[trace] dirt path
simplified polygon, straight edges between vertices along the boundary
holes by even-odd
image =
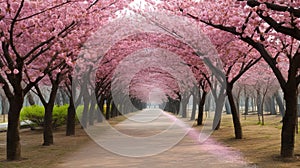
[[[172,118],[169,114],[158,110],[152,111],[141,111],[115,126],[115,130],[108,127],[103,124],[98,125],[89,128],[88,132],[92,136],[92,140],[76,152],[58,161],[55,167],[62,168],[107,168],[126,167],[142,168],[146,167],[157,168],[179,168],[183,167],[196,168],[230,168],[234,167],[243,168],[247,166],[240,153],[223,146],[216,142],[212,139],[208,139],[205,143],[199,144],[198,140],[195,135],[200,135],[197,131],[188,127],[188,122]],[[184,134],[188,130],[190,131],[185,137]]]

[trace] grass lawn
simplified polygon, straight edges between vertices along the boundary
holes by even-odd
[[[280,123],[281,119],[281,116],[277,116],[265,115],[265,125],[258,124],[258,119],[256,115],[248,115],[246,121],[243,115],[241,119],[243,134],[243,139],[239,140],[234,139],[234,132],[231,115],[222,115],[222,121],[220,130],[214,132],[211,137],[215,138],[217,140],[227,146],[232,147],[242,152],[247,161],[262,168],[289,168],[300,167],[300,161],[299,157],[300,151],[300,136],[298,133],[296,136],[295,152],[296,156],[294,160],[283,160],[279,158],[280,150],[280,140],[282,123]]]
[[[234,139],[233,125],[232,124],[231,115],[222,115],[222,121],[220,130],[214,132],[211,137],[212,137],[222,143],[223,145],[231,147],[242,152],[247,161],[262,168],[289,168],[300,167],[300,163],[299,159],[287,160],[282,160],[278,157],[280,152],[280,137],[281,129],[280,116],[265,116],[265,125],[261,125],[257,124],[257,115],[248,115],[246,121],[243,116],[241,120],[244,138],[241,140]],[[0,133],[0,168],[41,168],[39,167],[51,168],[58,162],[63,159],[67,155],[77,150],[91,140],[79,126],[76,126],[76,136],[66,137],[65,134],[65,129],[63,126],[54,131],[54,137],[55,145],[47,147],[42,146],[42,130],[37,130],[33,131],[29,130],[22,130],[21,134],[22,154],[23,160],[15,162],[8,162],[4,160],[6,156],[5,151],[6,133]],[[300,134],[296,135],[295,153],[300,155]],[[119,117],[109,120],[110,124],[114,125],[125,119],[125,117]],[[196,129],[201,129],[201,127],[196,127]]]
[[[65,136],[65,127],[60,127],[54,131],[54,145],[50,146],[42,146],[43,134],[42,130],[36,130],[32,131],[28,129],[22,130],[20,134],[21,138],[22,154],[23,160],[19,161],[9,162],[6,161],[6,147],[5,149],[6,141],[6,132],[0,132],[0,168],[52,168],[55,163],[62,159],[66,154],[71,153],[79,149],[82,145],[86,144],[90,140],[84,130],[78,125],[76,127],[76,135],[69,137]],[[111,119],[109,122],[112,126],[124,120],[126,118],[122,116]]]
[[[27,130],[23,130],[21,133],[22,156],[24,159],[20,161],[13,162],[9,162],[5,161],[6,155],[5,142],[6,144],[6,133],[4,132],[0,133],[0,167],[7,168],[19,168],[17,167],[24,168],[38,168],[43,167],[48,168],[52,167],[51,165],[61,158],[64,154],[75,151],[79,146],[83,144],[88,140],[88,136],[86,136],[85,132],[77,125],[76,132],[76,136],[65,137],[65,129],[59,128],[54,131],[54,145],[46,147],[41,145],[42,143],[43,135],[42,130],[33,130],[35,131]]]

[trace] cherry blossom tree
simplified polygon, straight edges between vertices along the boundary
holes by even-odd
[[[192,1],[188,3],[185,1],[168,1],[163,7],[178,14],[182,14],[205,24],[221,30],[229,32],[236,36],[246,43],[250,45],[258,51],[271,68],[278,81],[283,92],[286,105],[286,112],[283,119],[283,126],[281,136],[281,157],[293,157],[294,153],[295,133],[296,124],[297,102],[297,88],[300,82],[299,66],[300,64],[299,39],[300,39],[299,32],[300,21],[299,20],[300,13],[299,8],[299,1],[290,1],[244,0],[236,1],[232,0],[225,1]],[[280,67],[282,60],[285,60],[285,68]]]
[[[11,1],[3,1],[0,3],[1,13],[0,21],[1,39],[1,49],[0,66],[1,70],[0,77],[0,82],[10,103],[7,137],[7,160],[19,160],[21,157],[21,153],[19,133],[19,115],[24,100],[24,96],[48,74],[64,64],[70,64],[71,60],[68,55],[76,55],[80,43],[84,40],[84,36],[78,36],[78,34],[84,35],[88,29],[78,29],[79,26],[86,28],[100,21],[101,15],[98,17],[91,17],[97,12],[107,19],[112,10],[104,13],[105,9],[121,8],[124,3],[123,2],[119,5],[110,1],[93,5],[91,1],[27,1],[23,0],[19,2]],[[77,36],[73,34],[76,31]]]
[[[178,91],[179,93],[181,88],[174,84],[174,74],[177,78],[181,75],[183,82],[185,78],[189,78],[189,75],[182,77],[184,70],[179,69],[183,64],[177,66],[178,59],[171,57],[163,50],[156,50],[153,48],[158,48],[167,49],[178,54],[183,60],[185,65],[192,68],[195,74],[191,76],[199,76],[199,70],[205,68],[198,56],[193,53],[193,50],[186,48],[185,44],[166,35],[154,33],[145,33],[141,34],[130,36],[120,41],[111,48],[107,53],[100,64],[97,75],[97,79],[102,83],[103,88],[98,90],[105,90],[104,86],[108,86],[111,78],[113,83],[118,83],[117,87],[109,88],[110,89],[119,90],[126,94],[145,102],[149,101],[149,96],[156,87],[164,93],[161,98],[165,101],[169,98],[174,99],[178,99]],[[137,73],[134,77],[129,75],[135,70],[141,68],[141,71]],[[180,83],[180,87],[188,87],[192,84],[184,83]],[[159,57],[150,55],[153,53],[158,52]],[[126,87],[129,83],[130,87],[128,91],[126,91]],[[166,72],[172,71],[175,73],[171,75]],[[142,64],[144,67],[138,67]],[[129,56],[129,60],[125,58]],[[130,57],[131,53],[134,56]],[[177,73],[173,70],[179,71]],[[144,51],[143,48],[147,48]],[[154,67],[162,67],[160,68],[156,68]],[[131,80],[130,84],[128,80]]]
[[[10,105],[8,120],[7,141],[7,160],[19,160],[21,157],[21,151],[19,133],[19,116],[23,103],[25,94],[35,85],[48,73],[52,71],[63,62],[61,61],[54,62],[58,57],[58,53],[61,52],[61,47],[59,43],[73,28],[78,23],[70,16],[76,14],[71,12],[66,15],[61,15],[59,14],[67,8],[72,8],[81,11],[78,4],[72,3],[70,1],[62,2],[48,2],[42,3],[24,0],[20,2],[8,1],[1,2],[1,53],[0,66],[2,70],[0,76],[0,83],[2,83],[5,93],[9,101]],[[40,60],[45,60],[41,62],[48,62],[45,64],[38,64]]]
[[[54,142],[53,138],[52,117],[52,113],[56,98],[59,87],[62,82],[66,77],[72,68],[72,64],[71,67],[68,67],[68,64],[64,64],[60,67],[58,67],[58,70],[55,70],[50,73],[47,74],[47,78],[45,78],[40,82],[34,86],[36,93],[40,99],[43,105],[45,110],[43,131],[44,137],[43,135],[44,140],[43,145],[46,146],[52,145]],[[44,85],[42,86],[50,87],[50,95],[47,101],[41,90],[39,85]]]
[[[253,92],[256,94],[257,106],[257,112],[259,123],[263,124],[264,126],[264,108],[263,106],[265,101],[267,97],[272,95],[278,90],[279,86],[278,82],[277,82],[275,77],[266,62],[264,62],[260,61],[260,62],[247,72],[246,72],[244,76],[242,76],[240,81],[239,84],[246,85],[247,87],[252,88]],[[259,118],[261,117],[262,119]]]

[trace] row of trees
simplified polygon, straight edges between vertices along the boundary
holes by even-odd
[[[19,117],[25,96],[30,90],[34,90],[39,97],[45,109],[44,145],[51,145],[53,142],[51,123],[52,117],[52,110],[59,85],[66,83],[71,84],[71,73],[74,66],[74,62],[79,52],[81,45],[95,27],[99,26],[105,22],[116,10],[123,8],[124,2],[117,3],[113,1],[106,1],[102,3],[95,3],[88,1],[29,1],[21,0],[20,2],[12,1],[4,1],[0,2],[0,10],[1,14],[0,21],[1,52],[0,65],[1,70],[0,75],[0,83],[9,102],[7,139],[7,160],[17,160],[21,159],[21,151],[19,131]],[[44,84],[51,88],[49,99],[46,100],[40,88]],[[75,112],[71,115],[75,118]],[[69,89],[69,95],[72,97],[71,93]]]
[[[198,102],[198,124],[201,124],[206,95],[210,92],[213,96],[216,104],[213,129],[218,129],[226,95],[229,103],[233,120],[236,138],[240,140],[243,136],[238,110],[238,105],[233,93],[236,89],[236,83],[252,86],[263,100],[256,99],[262,103],[272,88],[264,86],[272,85],[277,92],[279,86],[283,92],[286,107],[283,117],[281,157],[293,157],[297,116],[297,90],[300,82],[299,15],[299,2],[271,2],[262,0],[192,1],[164,1],[160,3],[148,0],[137,7],[130,0],[126,1],[28,1],[22,0],[21,2],[7,1],[1,2],[0,33],[1,40],[0,75],[0,84],[9,102],[7,141],[7,160],[17,160],[21,159],[21,150],[19,132],[19,115],[24,102],[25,95],[32,91],[37,94],[45,109],[44,145],[53,145],[52,122],[52,111],[59,87],[63,86],[69,98],[69,108],[67,130],[67,135],[74,134],[75,109],[81,101],[84,105],[81,124],[85,128],[88,124],[93,125],[95,114],[98,121],[102,121],[100,113],[95,113],[93,107],[97,104],[102,112],[105,102],[110,107],[106,113],[106,119],[138,109],[142,109],[149,100],[149,95],[153,96],[151,101],[168,102],[166,109],[186,117],[186,103],[191,92]],[[125,17],[122,21],[103,28],[104,32],[97,33],[96,28],[106,25],[114,17],[119,18],[122,13]],[[185,19],[178,19],[159,14],[159,11],[185,18],[196,27],[186,25]],[[46,85],[50,90],[49,96],[45,97],[40,88]],[[138,15],[136,20],[127,20],[128,14],[133,16]],[[283,108],[282,102],[278,98],[277,102],[282,112]],[[201,35],[200,31],[205,32],[206,36]],[[276,88],[275,76],[278,82]],[[194,119],[195,111],[191,117]],[[208,44],[213,44],[215,48]]]
[[[298,1],[279,1],[257,0],[228,0],[226,1],[202,1],[198,2],[192,1],[188,2],[174,1],[169,1],[164,4],[165,8],[177,14],[183,15],[193,19],[217,30],[228,33],[241,40],[243,44],[253,48],[263,59],[268,65],[272,71],[272,73],[276,78],[283,92],[286,105],[285,114],[283,118],[283,126],[281,136],[281,157],[293,157],[294,153],[295,133],[297,118],[297,91],[300,81],[299,67],[300,63],[299,36],[299,18],[300,14]],[[239,127],[239,123],[234,121],[235,127]],[[230,85],[227,89],[231,90]]]

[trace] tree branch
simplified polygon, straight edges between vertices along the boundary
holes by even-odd
[[[45,11],[49,11],[62,6],[66,4],[72,2],[68,0],[68,1],[62,3],[51,7],[43,10],[34,14],[28,16],[18,19],[16,19],[16,21],[20,21],[25,20],[30,18],[41,14],[47,12]]]
[[[35,86],[34,86],[37,92],[33,92],[36,93],[37,93],[37,94],[41,101],[44,106],[48,105],[47,104],[47,103],[38,85],[39,84],[35,84]]]
[[[244,67],[246,68],[241,69],[241,71],[229,82],[232,84],[234,84],[243,74],[258,62],[261,60],[262,56],[259,57],[259,58],[253,61],[252,59],[250,62]]]
[[[10,58],[9,49],[9,44],[8,44],[4,42],[2,42],[2,48],[4,57],[8,65],[8,68],[11,70],[15,69],[14,68],[14,63],[11,57]]]
[[[14,38],[13,36],[14,32],[14,28],[16,21],[17,23],[17,18],[18,18],[23,7],[24,3],[25,0],[22,0],[20,3],[20,5],[16,13],[16,14],[12,20],[12,21],[9,32],[10,34],[10,41],[9,39],[10,45],[13,51],[16,55],[17,57],[21,57],[20,56],[16,49],[14,45]]]
[[[32,54],[37,50],[43,46],[49,43],[56,38],[53,36],[51,37],[45,41],[41,42],[40,44],[36,46],[23,57],[23,60],[27,59]],[[35,59],[37,57],[36,55]]]
[[[264,45],[260,43],[253,40],[252,38],[248,37],[243,37],[242,38],[241,33],[236,32],[236,31],[235,27],[229,27],[221,25],[216,25],[206,21],[202,20],[199,20],[202,22],[208,25],[221,30],[231,33],[235,35],[240,36],[240,39],[245,42],[252,46],[260,53],[263,58],[269,65],[273,71],[278,80],[280,85],[282,89],[285,89],[286,81],[283,76],[280,70],[276,67],[276,63],[271,56],[264,46]]]
[[[49,46],[44,49],[42,47],[41,50],[39,52],[32,57],[30,57],[32,58],[25,63],[27,65],[28,65],[32,63],[36,58],[51,48],[50,44]]]
[[[278,32],[288,35],[295,38],[295,39],[300,40],[300,31],[297,27],[291,28],[285,27],[278,23],[272,18],[269,16],[264,16],[263,17],[262,12],[257,11],[257,14],[275,30]]]
[[[286,11],[291,13],[294,16],[299,18],[300,16],[300,9],[296,9],[292,7],[284,6],[272,3],[264,2],[265,5],[266,3],[267,8],[275,11],[282,12],[286,12]],[[260,5],[261,3],[255,0],[247,0],[247,5],[251,7],[255,7]],[[242,0],[238,0],[240,1]]]
[[[31,54],[32,54],[37,50],[43,46],[47,44],[48,44],[55,39],[55,36],[53,36],[48,39],[42,42],[38,45],[36,46],[23,57],[23,61],[24,60],[31,56]],[[62,30],[59,32],[57,36],[60,36],[65,32],[74,26],[76,22],[74,21],[71,22],[71,23]],[[41,49],[41,51],[37,53],[31,60],[28,61],[30,62],[34,61],[32,59],[34,59],[38,57],[38,56],[46,51],[47,51],[50,46],[45,49]],[[28,66],[28,63],[27,64]]]
[[[113,2],[108,5],[101,8],[100,9],[100,10],[104,10],[109,7],[117,3],[119,1],[115,1]],[[96,4],[99,0],[94,0],[94,2],[92,2],[92,4],[85,10],[88,10]]]
[[[5,94],[9,100],[12,100],[13,98],[13,94],[10,89],[9,85],[5,79],[4,79],[2,75],[0,75],[0,83],[4,84],[3,88],[5,93]]]

